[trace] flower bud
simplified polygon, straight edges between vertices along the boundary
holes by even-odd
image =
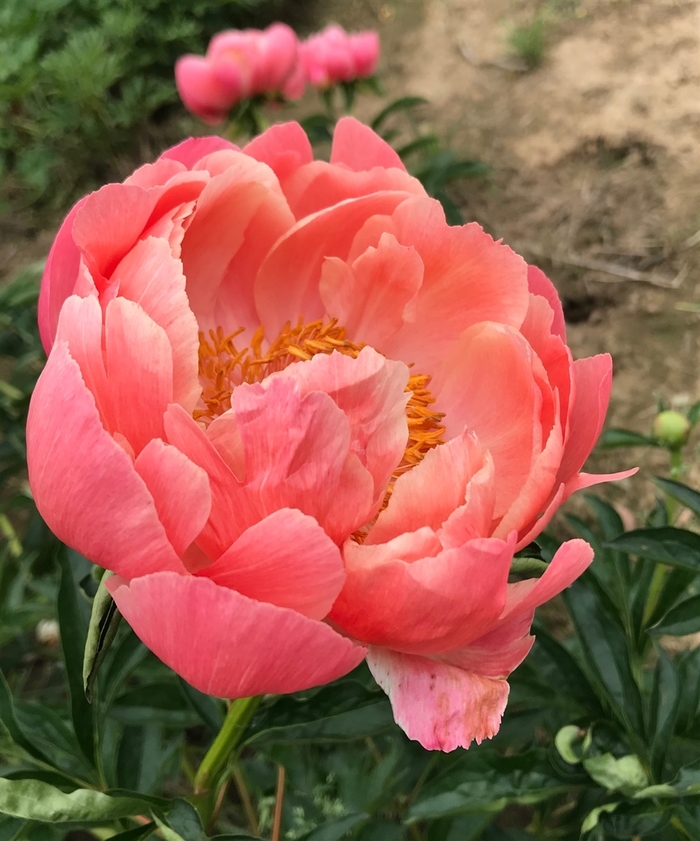
[[[653,425],[653,435],[662,445],[674,449],[683,446],[687,440],[691,429],[691,424],[686,416],[674,410],[667,410],[660,413],[656,418]]]

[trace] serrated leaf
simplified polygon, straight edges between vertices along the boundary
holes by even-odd
[[[660,622],[648,629],[648,633],[655,635],[666,635],[681,636],[700,632],[700,594],[689,598],[678,604],[667,613]]]
[[[625,533],[610,541],[608,545],[616,549],[659,562],[665,563],[675,567],[700,572],[700,536],[690,531],[669,526],[657,528],[639,529]]]
[[[93,600],[91,616],[85,645],[83,661],[83,688],[88,701],[91,701],[93,685],[99,669],[117,633],[121,617],[111,596],[106,586],[106,581],[115,574],[106,570],[102,576],[97,592]]]
[[[87,789],[78,789],[70,793],[66,793],[51,785],[33,779],[15,780],[0,778],[0,812],[12,817],[55,823],[80,822],[98,822],[108,820],[113,820],[150,813],[152,806],[148,801],[135,797],[112,797],[105,793]]]

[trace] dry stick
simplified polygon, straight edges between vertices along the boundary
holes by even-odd
[[[245,812],[251,831],[254,836],[259,836],[260,831],[256,813],[240,766],[235,764],[232,772],[237,791]]]
[[[279,841],[280,837],[282,817],[282,810],[284,794],[285,780],[285,767],[279,764],[278,768],[276,797],[274,819],[271,841]]]
[[[674,289],[680,287],[688,273],[688,268],[687,264],[683,266],[675,278],[661,277],[652,273],[643,272],[627,267],[621,266],[615,263],[582,257],[570,252],[567,256],[557,255],[552,255],[552,261],[571,265],[616,276],[623,279],[641,282],[646,282],[657,287]]]

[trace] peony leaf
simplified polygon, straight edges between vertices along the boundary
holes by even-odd
[[[625,533],[610,541],[608,545],[616,549],[676,567],[700,572],[700,535],[686,530],[672,527],[660,527],[656,528],[638,529]]]
[[[93,600],[91,616],[85,645],[83,663],[83,687],[87,700],[92,701],[92,689],[99,669],[117,633],[121,617],[111,596],[106,587],[106,581],[115,573],[104,571],[97,592]]]

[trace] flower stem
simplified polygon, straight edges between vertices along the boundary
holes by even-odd
[[[279,764],[278,769],[275,808],[273,826],[272,830],[271,841],[279,841],[281,834],[282,812],[285,784],[285,767]]]
[[[209,791],[216,778],[226,764],[230,756],[237,746],[255,712],[260,701],[260,696],[238,699],[230,704],[223,726],[208,751],[198,769],[194,780],[194,789],[196,795]]]

